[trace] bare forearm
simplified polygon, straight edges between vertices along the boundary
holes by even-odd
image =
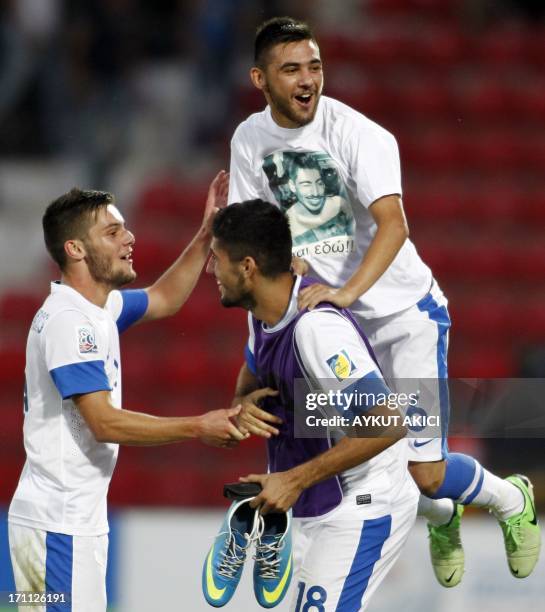
[[[390,222],[379,226],[376,233],[357,270],[345,284],[343,289],[355,300],[371,288],[389,267],[406,240],[408,233],[407,226],[399,222]]]
[[[239,372],[237,379],[234,398],[232,402],[232,407],[240,403],[242,398],[258,388],[259,386],[258,381],[254,374],[253,375],[246,363],[244,363]]]
[[[397,437],[355,438],[344,438],[332,448],[311,460],[289,470],[290,475],[298,482],[301,489],[305,489],[367,461],[389,447],[401,438]]]
[[[195,286],[208,256],[211,240],[211,232],[202,227],[179,257],[160,277],[154,284],[146,289],[154,305],[148,318],[159,318],[175,314],[189,297]]]
[[[158,417],[142,413],[124,410],[118,410],[112,409],[100,423],[95,434],[97,441],[139,446],[147,446],[162,445],[199,437],[200,430],[199,417]]]

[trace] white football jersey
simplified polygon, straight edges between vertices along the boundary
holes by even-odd
[[[295,129],[282,128],[275,123],[269,107],[251,116],[237,127],[231,143],[229,203],[259,198],[275,203],[287,214],[291,224],[294,254],[307,260],[311,268],[309,275],[333,286],[343,285],[357,269],[378,228],[368,208],[378,199],[387,195],[402,194],[399,153],[395,138],[387,131],[360,113],[333,99],[321,96],[314,120],[308,125]],[[430,269],[423,263],[411,241],[407,239],[388,269],[373,286],[350,307],[356,314],[367,317],[383,317],[411,307],[429,291],[432,278]]]
[[[249,338],[246,351],[247,364],[250,370],[258,376],[264,372],[257,372],[256,352],[260,351],[269,337],[276,348],[270,350],[281,350],[282,341],[279,337],[285,333],[292,337],[286,339],[292,346],[301,370],[309,388],[316,392],[342,392],[357,402],[360,393],[365,392],[372,394],[380,401],[379,393],[390,394],[389,390],[375,361],[354,322],[347,317],[342,310],[332,307],[321,307],[301,315],[292,330],[289,323],[298,317],[297,297],[301,286],[302,277],[296,277],[289,305],[283,318],[272,328],[261,323],[263,339],[258,343],[251,313],[249,313]],[[343,497],[356,499],[358,495],[367,495],[372,489],[375,499],[372,507],[365,510],[376,516],[389,512],[391,493],[410,479],[407,469],[407,445],[405,440],[401,440],[369,460],[339,474]],[[307,410],[309,406],[302,406],[294,401],[294,410],[304,411],[303,419],[309,416],[320,418],[344,413],[338,407]],[[359,405],[344,403],[352,408],[354,414],[362,414],[373,405]],[[345,436],[339,429],[333,428],[329,432],[331,440],[337,441]],[[288,387],[294,388],[295,381],[288,381]],[[314,424],[310,423],[307,433],[311,431]],[[301,413],[294,420],[301,422]]]
[[[26,348],[24,442],[27,458],[9,510],[9,522],[70,535],[98,536],[108,532],[106,496],[118,453],[118,444],[97,442],[71,398],[75,395],[105,390],[110,391],[113,405],[121,409],[121,369],[119,333],[140,318],[146,312],[148,300],[144,290],[112,291],[104,308],[98,307],[67,285],[52,282],[51,293],[35,316],[30,329]]]

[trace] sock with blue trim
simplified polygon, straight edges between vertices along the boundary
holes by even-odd
[[[461,504],[488,508],[493,512],[497,519],[502,521],[522,511],[524,506],[524,498],[519,489],[511,483],[498,477],[486,470],[472,457],[459,453],[449,453],[446,458],[446,468],[444,482],[432,497],[438,499],[445,497],[452,499]]]

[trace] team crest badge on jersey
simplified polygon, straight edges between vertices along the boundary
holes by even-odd
[[[327,360],[328,365],[338,380],[341,381],[349,377],[355,371],[356,367],[345,350],[341,350],[340,352],[334,355]]]
[[[79,327],[77,331],[78,333],[78,341],[79,351],[81,354],[94,353],[98,352],[98,348],[95,339],[95,333],[93,327]]]
[[[36,314],[32,322],[31,327],[36,333],[41,333],[46,322],[49,317],[48,313],[41,308]]]

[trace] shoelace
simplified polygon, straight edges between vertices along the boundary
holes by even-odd
[[[244,563],[246,559],[246,552],[257,539],[253,532],[249,534],[244,532],[243,536],[246,541],[246,545],[239,545],[236,541],[235,535],[231,533],[231,537],[226,542],[226,546],[223,554],[223,558],[218,569],[218,574],[229,579],[233,578],[237,572]]]
[[[432,542],[432,547],[441,554],[448,552],[450,547],[461,547],[461,540],[458,531],[453,529],[447,529],[439,531],[434,530],[434,534],[435,538],[431,540]]]
[[[255,538],[256,542],[256,553],[253,558],[259,565],[259,573],[261,578],[268,579],[273,579],[279,577],[280,568],[279,566],[281,561],[279,553],[284,547],[285,543],[280,543],[283,534],[276,535],[270,543],[264,543],[260,541],[264,530],[264,520],[260,515]]]
[[[522,544],[524,540],[524,532],[521,528],[521,518],[517,516],[517,519],[511,522],[507,521],[505,523],[504,529],[506,546],[509,552],[514,552],[518,546]]]

